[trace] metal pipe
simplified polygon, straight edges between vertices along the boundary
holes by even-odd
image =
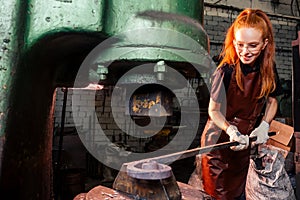
[[[61,163],[61,154],[63,143],[63,136],[65,121],[66,104],[67,100],[68,88],[62,88],[63,93],[64,91],[63,102],[62,111],[61,122],[61,126],[59,136],[59,141],[58,158],[58,166],[57,164],[58,170],[59,170],[61,166],[60,167]]]
[[[61,121],[61,125],[59,135],[59,142],[57,160],[56,165],[54,171],[55,175],[54,190],[54,199],[58,199],[59,194],[60,173],[61,165],[61,158],[63,142],[64,127],[65,123],[65,118],[66,106],[67,100],[68,88],[64,88],[60,89],[64,92],[63,101],[62,112]]]
[[[190,157],[209,152],[226,148],[233,146],[235,146],[239,144],[239,142],[235,141],[231,142],[228,142],[220,143],[203,147],[200,147],[188,150],[178,152],[166,155],[145,159],[138,161],[134,161],[137,162],[142,162],[154,161],[160,163],[169,163],[175,160],[173,159],[177,157],[178,157],[177,160],[179,160]],[[256,140],[258,138],[256,137],[252,137],[248,139],[250,143]],[[276,135],[276,132],[269,132],[268,136],[272,136]]]

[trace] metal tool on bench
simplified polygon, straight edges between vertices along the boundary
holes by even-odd
[[[235,141],[232,142],[227,142],[201,147],[179,152],[161,156],[140,160],[123,164],[120,171],[115,180],[113,184],[114,189],[125,193],[134,195],[141,199],[148,199],[171,200],[180,200],[182,199],[180,190],[172,171],[171,167],[163,163],[170,163],[174,158],[174,156],[178,160],[194,156],[212,151],[223,149],[238,145],[239,143]],[[250,143],[256,140],[258,137],[249,137]],[[276,135],[276,132],[269,132],[268,136],[272,136]]]

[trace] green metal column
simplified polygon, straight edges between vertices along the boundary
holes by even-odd
[[[159,0],[149,0],[145,1],[135,0],[129,0],[125,1],[119,0],[107,0],[106,9],[105,22],[105,26],[104,31],[110,35],[113,35],[120,32],[139,28],[154,27],[168,28],[182,32],[192,36],[194,34],[199,36],[202,33],[196,33],[195,29],[193,34],[191,31],[192,27],[191,24],[180,23],[174,21],[176,16],[186,16],[191,18],[195,20],[201,24],[203,24],[203,0]],[[155,16],[158,18],[154,18],[147,20],[143,19],[142,16],[136,16],[140,13],[146,12],[144,11],[153,11],[165,13],[165,18],[159,18],[159,16]],[[173,19],[168,18],[169,14],[174,14]]]
[[[0,34],[0,72],[0,132],[1,142],[4,142],[4,140],[7,116],[9,111],[10,96],[12,92],[15,92],[12,87],[12,82],[16,79],[15,74],[17,65],[19,61],[20,56],[22,49],[22,34],[19,34],[25,31],[24,30],[23,22],[20,15],[21,14],[20,10],[23,5],[20,0],[13,0],[9,1],[1,0],[0,11],[1,15],[0,24],[1,29]],[[2,151],[1,147],[0,151]]]
[[[1,69],[0,78],[1,87],[0,92],[1,142],[0,146],[1,158],[0,193],[2,197],[9,197],[9,199],[51,199],[53,194],[52,175],[52,144],[53,126],[52,122],[54,115],[53,111],[54,101],[53,96],[54,90],[57,85],[57,78],[66,78],[61,84],[70,84],[74,74],[80,65],[80,57],[85,55],[99,39],[102,29],[102,17],[103,1],[84,1],[62,0],[39,1],[35,0],[29,1],[18,0],[12,1],[1,0],[0,12],[1,16],[0,25],[1,29],[0,34],[1,41],[0,62]]]
[[[123,55],[121,59],[128,60],[152,60],[150,61],[165,60],[184,62],[187,61],[178,55],[183,54],[189,58],[189,61],[199,64],[206,65],[205,61],[200,59],[206,57],[198,54],[209,51],[209,42],[207,34],[202,27],[203,23],[203,0],[193,0],[149,0],[141,2],[140,0],[130,0],[126,1],[120,0],[111,0],[106,2],[106,11],[104,17],[104,32],[109,36],[115,36],[121,40],[113,46],[118,48],[118,50],[123,50],[131,53]],[[98,62],[106,62],[113,59],[118,52],[114,49],[110,49],[100,57]],[[182,36],[190,38],[185,40]],[[199,46],[195,47],[196,42]],[[167,49],[169,51],[163,51]]]
[[[103,28],[102,15],[103,17],[104,0],[82,0],[78,1],[74,0],[53,0],[49,1],[45,0],[28,0],[29,4],[28,11],[28,17],[26,43],[27,48],[29,48],[33,45],[39,40],[47,36],[56,34],[57,33],[92,33],[90,32],[100,33]]]
[[[31,47],[35,45],[41,39],[46,36],[53,35],[56,33],[68,32],[70,33],[79,32],[101,32],[103,27],[102,23],[103,7],[104,2],[100,0],[90,1],[71,1],[73,0],[65,1],[61,0],[43,1],[35,0],[29,1],[11,0],[9,1],[1,0],[0,10],[1,16],[0,27],[1,25],[0,39],[1,43],[0,56],[0,82],[1,86],[0,95],[0,136],[4,136],[7,113],[9,109],[8,103],[10,94],[13,90],[11,86],[15,76],[16,70],[20,57],[24,52],[29,51]]]

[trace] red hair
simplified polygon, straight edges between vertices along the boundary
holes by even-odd
[[[262,51],[260,56],[262,61],[260,64],[261,84],[261,89],[260,94],[258,98],[268,96],[271,92],[275,90],[275,76],[273,68],[274,67],[275,47],[272,25],[267,15],[262,11],[258,9],[253,9],[247,8],[241,12],[233,23],[229,28],[227,32],[222,51],[220,55],[222,59],[218,67],[220,67],[225,63],[236,66],[236,78],[238,86],[242,90],[244,89],[242,83],[241,79],[242,75],[239,59],[237,54],[233,43],[235,32],[240,28],[246,27],[247,28],[254,28],[258,30],[262,33],[262,37],[263,41],[268,40],[268,44],[266,46]]]

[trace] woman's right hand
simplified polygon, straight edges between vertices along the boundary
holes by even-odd
[[[237,127],[233,125],[229,125],[227,129],[226,128],[226,133],[229,135],[231,143],[232,141],[236,141],[239,142],[239,145],[235,146],[231,146],[230,148],[235,151],[240,151],[248,148],[249,144],[249,139],[248,135],[243,135],[239,132]]]

